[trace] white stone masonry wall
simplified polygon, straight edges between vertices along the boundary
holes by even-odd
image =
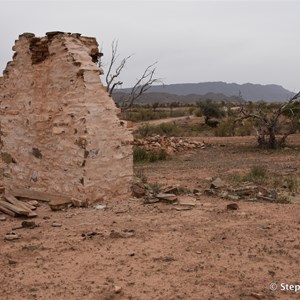
[[[133,174],[132,151],[133,138],[125,123],[117,118],[118,110],[101,83],[99,77],[100,70],[96,63],[99,56],[98,45],[95,39],[74,34],[54,32],[38,39],[31,33],[20,35],[13,48],[15,52],[13,61],[8,64],[0,81],[1,155],[2,161],[1,176],[3,183],[7,188],[20,187],[39,191],[58,192],[91,202],[108,199],[128,193]]]

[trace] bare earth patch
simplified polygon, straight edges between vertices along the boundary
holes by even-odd
[[[143,200],[134,198],[108,201],[106,209],[84,208],[71,208],[66,211],[52,212],[45,203],[37,209],[38,217],[32,220],[39,226],[31,228],[12,229],[20,226],[23,220],[6,216],[6,220],[0,222],[0,263],[1,299],[93,299],[196,299],[299,299],[300,292],[280,291],[280,284],[300,284],[299,272],[300,228],[299,204],[289,204],[237,201],[239,209],[229,210],[225,208],[231,201],[201,194],[192,210],[176,211],[174,206],[162,203],[143,204]],[[299,176],[300,166],[299,154],[300,150],[293,148],[278,151],[254,150],[255,138],[204,138],[204,142],[212,145],[204,149],[184,153],[164,162],[137,165],[135,170],[142,170],[149,182],[162,185],[179,184],[187,189],[196,188],[203,192],[207,177],[219,177],[229,185],[231,174],[245,174],[254,165],[263,165],[268,171]],[[6,234],[13,231],[20,237],[12,241],[4,239]],[[300,145],[300,136],[291,136],[290,140],[293,145]],[[277,283],[279,290],[271,291],[269,287],[271,283]]]

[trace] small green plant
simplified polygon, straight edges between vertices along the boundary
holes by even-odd
[[[267,176],[267,171],[264,166],[259,165],[255,165],[253,166],[252,166],[250,171],[244,176],[244,180],[249,181],[257,182],[260,183],[265,181]]]
[[[158,153],[155,151],[150,151],[148,154],[148,158],[149,162],[156,162],[158,159]]]
[[[267,171],[265,168],[265,167],[259,165],[255,165],[251,167],[250,171],[246,174],[245,175],[239,174],[234,174],[230,175],[230,178],[233,183],[238,184],[249,181],[249,182],[253,182],[258,184],[262,183],[266,183],[268,177],[267,175]]]
[[[158,194],[160,192],[161,188],[161,186],[158,182],[154,182],[154,183],[149,184],[150,188],[154,194]]]
[[[243,176],[239,174],[232,174],[234,175],[230,175],[230,180],[234,183],[239,184],[243,182],[244,180],[244,176]]]
[[[148,159],[148,155],[147,151],[143,148],[134,148],[133,155],[133,160],[134,162],[138,162],[147,161]]]
[[[179,195],[183,195],[186,194],[191,193],[191,190],[189,188],[181,186],[179,186],[178,189],[178,193]]]
[[[145,137],[154,135],[169,136],[178,136],[182,135],[183,131],[178,125],[172,122],[168,123],[163,123],[158,125],[154,125],[146,124],[141,126],[135,131],[135,135],[139,136],[140,137]]]
[[[165,150],[164,149],[160,149],[159,153],[158,154],[158,160],[166,160],[167,158],[167,154]]]
[[[214,130],[214,135],[217,136],[222,137],[226,137],[233,136],[234,134],[233,124],[229,122],[228,122],[221,124],[217,127]]]
[[[133,159],[134,163],[145,162],[150,162],[152,163],[161,160],[166,160],[167,158],[167,154],[165,150],[163,149],[158,150],[160,151],[154,150],[147,150],[143,148],[137,147],[138,148],[134,148],[133,155]]]
[[[146,184],[148,180],[142,169],[139,169],[135,171],[135,177],[139,178],[142,182],[142,183]]]
[[[286,178],[284,182],[284,187],[286,188],[291,192],[298,192],[299,187],[299,183],[296,177],[293,176],[289,176],[291,177]]]
[[[254,127],[254,122],[250,120],[247,120],[241,124],[237,124],[236,128],[235,129],[235,135],[240,136],[249,136],[253,133]]]

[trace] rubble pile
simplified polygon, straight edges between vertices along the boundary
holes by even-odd
[[[269,189],[260,185],[256,185],[250,182],[246,182],[236,187],[231,186],[227,186],[220,178],[216,178],[211,181],[209,188],[204,189],[204,194],[208,196],[214,196],[229,200],[237,201],[238,200],[243,200],[255,202],[260,201],[260,202],[281,203],[299,203],[300,201],[299,197],[295,196],[291,196],[288,192],[280,189]]]
[[[192,141],[189,139],[184,138],[170,137],[155,135],[156,136],[147,137],[140,139],[135,139],[133,143],[135,147],[143,148],[148,151],[159,150],[163,150],[169,155],[176,154],[174,153],[185,151],[196,149],[206,149],[207,145],[204,142]]]
[[[159,202],[177,205],[175,204],[184,205],[182,204],[188,201],[189,205],[185,205],[191,209],[196,200],[200,200],[202,195],[221,198],[230,201],[241,201],[239,200],[254,202],[285,203],[289,203],[300,204],[300,196],[295,194],[292,197],[289,192],[278,189],[269,189],[260,185],[256,185],[250,182],[245,182],[235,187],[229,186],[221,179],[218,177],[216,178],[209,178],[205,179],[206,183],[202,188],[198,187],[191,190],[175,185],[162,188],[158,191],[154,191],[148,183],[137,182],[132,185],[132,195],[137,198],[142,198],[145,204],[151,204]],[[232,208],[232,207],[227,209],[234,210],[238,208]]]

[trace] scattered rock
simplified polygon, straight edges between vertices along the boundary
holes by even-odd
[[[145,204],[153,204],[159,202],[160,200],[154,197],[146,197],[143,202]]]
[[[91,239],[95,236],[98,235],[102,236],[104,235],[100,233],[95,231],[91,231],[93,232],[83,233],[80,235],[82,236],[84,240]]]
[[[182,207],[175,207],[174,209],[178,211],[185,211],[190,210],[193,208],[190,206],[186,206]]]
[[[228,191],[222,191],[220,195],[221,198],[227,198],[229,194]]]
[[[40,225],[38,225],[33,221],[23,221],[21,225],[22,225],[22,228],[27,228],[32,229],[39,226]]]
[[[0,216],[0,221],[6,221],[6,217],[4,216]]]
[[[9,232],[11,233],[6,234],[4,238],[5,240],[10,241],[16,240],[20,238],[20,237],[17,233],[13,232]]]
[[[32,206],[37,207],[41,206],[40,205],[40,203],[36,200],[30,200],[25,202]]]
[[[172,194],[178,195],[179,193],[179,186],[169,186],[165,188],[162,190],[163,193]]]
[[[71,205],[73,200],[74,202],[74,199],[56,199],[58,200],[53,200],[49,202],[49,207],[50,205],[51,210],[56,211],[62,210],[69,207],[70,203]]]
[[[213,181],[213,178],[211,177],[206,177],[205,180],[209,182]]]
[[[169,203],[167,204],[172,204],[177,202],[177,196],[174,194],[162,193],[160,193],[156,195],[157,200],[158,199],[162,202]]]
[[[195,207],[196,206],[195,199],[194,197],[188,196],[180,196],[178,198],[179,204],[180,206],[184,206]]]
[[[95,207],[96,210],[105,210],[107,207],[107,205],[103,204],[97,204]]]
[[[115,293],[117,294],[121,293],[122,289],[123,288],[119,286],[115,286],[114,289]]]
[[[238,210],[239,208],[238,204],[234,203],[229,203],[231,204],[228,204],[226,208],[228,209],[226,210]]]
[[[250,296],[251,296],[256,299],[264,299],[264,295],[263,294],[251,292]]]
[[[215,196],[216,195],[216,191],[212,189],[205,189],[204,192],[205,195],[210,196]]]
[[[11,265],[16,265],[17,263],[17,261],[12,259],[8,259],[8,263]]]
[[[237,195],[233,195],[229,194],[228,195],[226,198],[230,200],[236,201],[240,199],[241,198]]]
[[[175,256],[169,255],[168,256],[164,256],[155,258],[152,259],[155,261],[171,262],[177,260],[173,257]]]
[[[289,189],[290,184],[286,181],[282,184],[282,187],[287,189],[288,187]]]
[[[210,186],[211,189],[219,189],[225,186],[224,182],[223,182],[219,177],[214,180],[212,182]]]
[[[263,229],[267,230],[272,228],[272,226],[270,225],[263,225],[262,228]]]
[[[140,182],[138,183],[134,183],[131,188],[132,192],[132,195],[137,198],[143,198],[141,197],[145,196],[146,192],[146,188],[144,184]]]
[[[71,201],[73,206],[76,207],[83,207],[84,205],[83,201],[82,201],[78,199],[72,198]]]
[[[133,237],[135,235],[135,231],[133,230],[128,230],[126,229],[122,231],[117,231],[113,230],[111,231],[110,236],[112,238],[126,238]]]
[[[277,200],[271,197],[264,196],[256,195],[257,198],[270,202],[275,202],[273,201]]]
[[[54,227],[62,227],[62,224],[61,223],[53,222],[51,226]]]
[[[253,185],[247,185],[249,186],[245,186],[237,188],[233,189],[235,188],[230,189],[230,191],[239,196],[245,196],[254,195],[252,194],[260,192],[265,195],[266,190],[260,189],[257,186]]]

